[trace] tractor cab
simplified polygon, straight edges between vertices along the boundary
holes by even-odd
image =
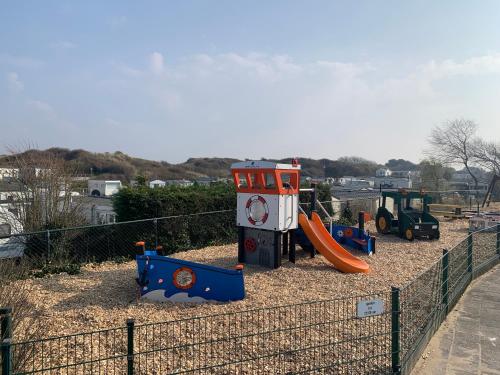
[[[401,190],[397,191],[386,191],[382,192],[382,201],[376,215],[376,223],[377,231],[382,234],[397,233],[401,237],[413,242],[415,237],[426,237],[430,239],[438,239],[440,235],[439,230],[439,222],[434,216],[430,214],[428,206],[431,201],[430,197],[422,192],[412,191]]]

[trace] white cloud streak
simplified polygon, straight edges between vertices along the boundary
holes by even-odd
[[[32,108],[47,115],[55,115],[55,111],[51,105],[43,101],[39,100],[34,100],[30,99],[29,101],[28,99],[28,105]]]
[[[164,59],[162,54],[158,52],[154,52],[149,56],[150,70],[155,74],[159,74],[163,73],[164,69]]]
[[[24,90],[24,85],[19,78],[18,74],[15,72],[9,72],[7,75],[7,85],[10,91],[18,93]]]

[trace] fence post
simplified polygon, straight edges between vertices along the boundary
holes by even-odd
[[[469,283],[471,280],[472,282],[473,275],[472,277],[473,267],[473,234],[472,232],[468,235],[467,240],[467,263],[468,267],[467,270],[470,275]]]
[[[500,224],[497,224],[497,228],[496,245],[496,250],[499,257],[500,257]]]
[[[51,260],[50,259],[51,252],[50,247],[50,230],[47,230],[47,261]]]
[[[1,370],[1,375],[10,375],[12,368],[11,364],[12,362],[11,350],[12,338],[12,308],[0,308],[0,340],[2,365]]]
[[[133,375],[134,373],[134,319],[128,319],[126,325],[127,323],[127,375]]]
[[[154,221],[155,240],[155,250],[158,246],[158,227],[157,218],[155,218]]]
[[[12,308],[1,308],[0,311],[1,324],[0,325],[0,339],[5,339],[3,338],[11,339],[12,337]]]
[[[392,366],[392,372],[395,374],[400,374],[401,370],[400,359],[400,297],[400,289],[396,287],[391,287],[391,330],[392,334],[391,341],[391,350],[392,356],[391,360]]]
[[[11,343],[12,343],[10,338],[7,338],[2,340],[1,344],[2,368],[1,375],[11,375],[11,364],[12,360],[11,353]]]
[[[449,253],[447,249],[443,249],[442,266],[442,304],[444,305],[445,309],[445,315],[449,314],[448,313],[448,301],[449,303],[448,297],[449,299],[448,292],[448,275],[449,257]]]

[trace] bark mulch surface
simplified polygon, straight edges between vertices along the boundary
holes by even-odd
[[[44,328],[44,336],[59,335],[123,326],[127,318],[136,318],[136,324],[215,314],[261,307],[291,304],[299,302],[332,299],[378,291],[390,290],[390,286],[405,285],[441,257],[443,248],[449,249],[466,237],[468,220],[441,220],[441,238],[437,240],[417,240],[409,242],[393,235],[377,236],[376,253],[370,257],[358,251],[352,252],[369,263],[372,271],[368,274],[342,274],[326,263],[321,255],[311,258],[298,247],[296,264],[291,264],[284,258],[282,268],[272,270],[246,264],[244,269],[246,297],[243,301],[223,304],[203,304],[199,305],[185,304],[157,303],[137,300],[135,260],[121,264],[110,262],[86,265],[78,275],[59,274],[26,281],[32,289],[32,301],[39,313],[39,319]],[[237,263],[237,244],[216,246],[174,254],[176,258],[231,268]],[[367,224],[372,233],[376,233],[373,222]]]

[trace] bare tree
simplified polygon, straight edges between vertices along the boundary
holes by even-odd
[[[500,176],[500,144],[493,142],[488,142],[478,138],[473,143],[472,153],[477,162],[478,165],[492,173]]]
[[[464,167],[474,181],[474,188],[478,189],[478,178],[473,172],[471,168],[474,164],[476,160],[474,150],[475,134],[477,126],[473,121],[465,119],[455,119],[444,123],[443,125],[435,127],[432,131],[429,141],[431,148],[427,153],[430,157],[435,159],[445,165],[460,165]]]
[[[422,181],[422,187],[436,191],[440,190],[445,182],[444,178],[445,174],[445,170],[443,167],[443,165],[433,158],[423,160],[420,164],[421,175]]]
[[[10,154],[4,161],[16,171],[10,182],[16,186],[15,191],[11,195],[9,206],[9,212],[15,214],[8,217],[11,221],[13,216],[18,221],[17,226],[26,231],[34,231],[45,229],[65,227],[78,225],[83,223],[84,219],[81,213],[81,204],[75,200],[72,191],[73,177],[77,176],[77,170],[64,160],[49,152],[29,148],[24,150],[9,149]]]

